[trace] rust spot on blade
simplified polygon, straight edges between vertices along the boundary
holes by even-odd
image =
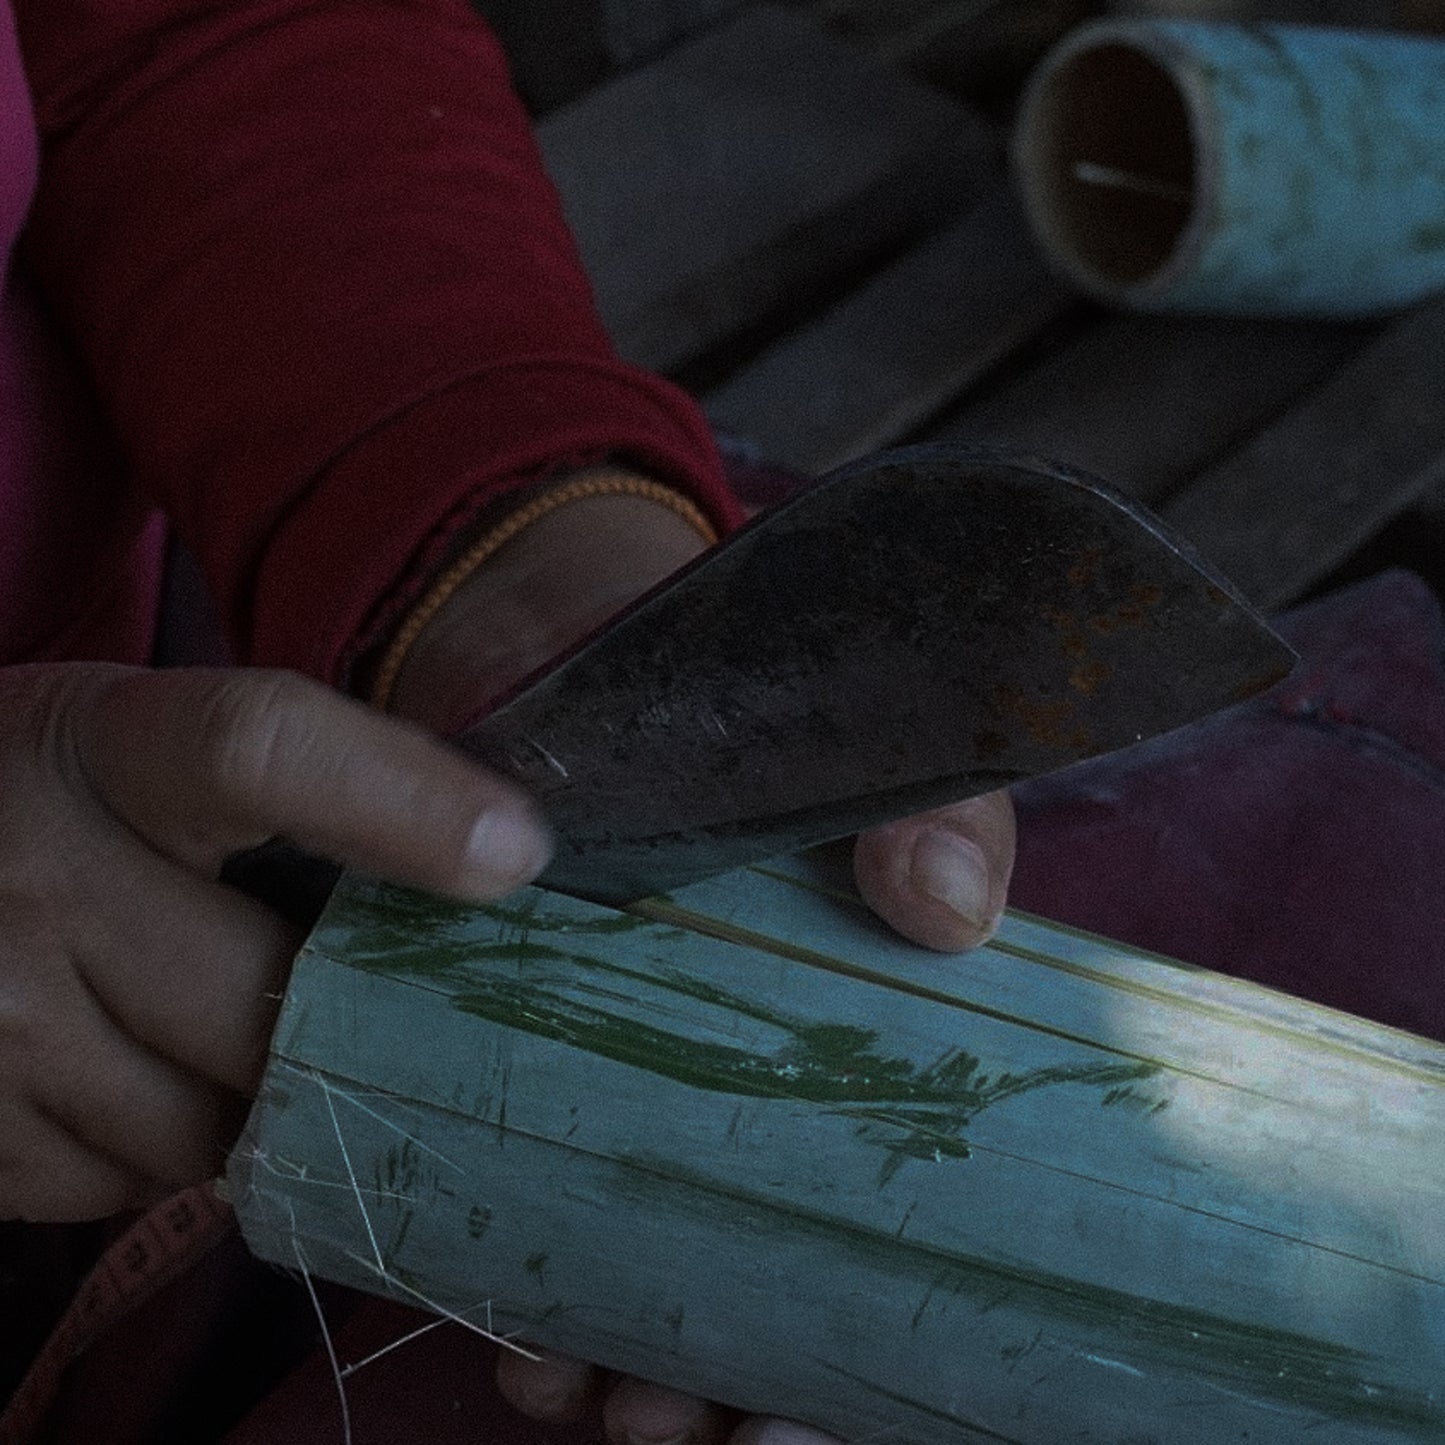
[[[1127,599],[1108,611],[1092,615],[1088,618],[1087,625],[1095,632],[1101,635],[1108,635],[1125,627],[1142,625],[1148,620],[1149,614],[1165,600],[1164,588],[1155,584],[1137,584],[1131,591]]]
[[[1093,697],[1113,674],[1113,667],[1094,654],[1089,629],[1095,618],[1082,619],[1076,615],[1057,608],[1045,608],[1040,615],[1058,630],[1060,651],[1072,665],[1068,675],[1069,686],[1084,696]]]
[[[1093,546],[1083,550],[1067,571],[1066,576],[1069,583],[1074,587],[1081,590],[1091,584],[1097,576],[1104,558],[1105,550],[1102,546]]]
[[[1069,685],[1077,691],[1087,697],[1093,697],[1102,685],[1107,682],[1113,673],[1113,668],[1099,659],[1091,658],[1081,662],[1069,674]]]
[[[1078,757],[1090,755],[1097,747],[1088,728],[1079,724],[1074,716],[1074,703],[1068,699],[1049,700],[1030,697],[1017,688],[1000,688],[996,694],[996,705],[1004,715],[1017,723],[1026,737],[1038,746],[1059,750]]]
[[[1228,701],[1232,703],[1243,702],[1264,692],[1289,675],[1292,670],[1292,665],[1288,663],[1281,663],[1250,677],[1239,684],[1230,691]]]
[[[976,758],[981,761],[990,761],[1006,752],[1008,745],[1008,738],[1002,733],[993,729],[978,729],[973,736],[973,747]]]

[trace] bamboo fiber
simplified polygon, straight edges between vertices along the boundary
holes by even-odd
[[[831,855],[727,875],[620,913],[530,888],[491,908],[469,909],[347,878],[299,958],[256,1109],[231,1163],[230,1183],[248,1243],[262,1258],[414,1302],[753,1410],[796,1415],[857,1441],[950,1442],[1370,1445],[1445,1439],[1445,1048],[1241,983],[1013,914],[993,945],[957,960],[926,953],[893,938],[856,900]]]

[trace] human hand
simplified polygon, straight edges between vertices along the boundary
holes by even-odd
[[[536,522],[490,560],[419,636],[398,678],[391,703],[397,710],[446,732],[700,552],[703,544],[687,523],[653,502],[625,496],[606,496],[570,503]],[[871,830],[855,846],[855,873],[861,894],[901,934],[926,946],[953,952],[978,945],[992,933],[1002,910],[1014,851],[1014,820],[1007,793],[998,793]],[[499,1356],[497,1378],[503,1394],[523,1413],[547,1422],[575,1421],[601,1402],[607,1434],[618,1445],[731,1445],[828,1445],[828,1438],[795,1422],[739,1417],[700,1399],[634,1378],[608,1384],[600,1371],[580,1361],[554,1356],[532,1359],[506,1350]]]
[[[393,710],[443,731],[453,730],[518,681],[704,550],[702,541],[682,518],[646,499],[616,494],[572,502],[541,518],[500,551],[449,602],[416,640],[391,694]],[[1004,906],[1015,846],[1014,816],[1008,793],[1001,791],[868,830],[855,846],[855,877],[864,900],[900,934],[927,947],[950,953],[976,947],[993,934]]]
[[[0,1216],[56,1221],[105,1216],[216,1174],[260,1073],[279,996],[299,939],[269,910],[215,880],[226,856],[279,835],[353,866],[464,899],[496,898],[531,878],[546,861],[549,839],[527,800],[412,724],[388,718],[295,675],[262,671],[148,671],[97,663],[0,668]]]

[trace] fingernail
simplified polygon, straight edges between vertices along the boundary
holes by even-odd
[[[910,881],[916,890],[939,903],[978,929],[987,928],[991,916],[988,866],[981,849],[969,839],[945,828],[929,828],[915,842],[910,865]]]
[[[552,841],[545,824],[528,804],[507,799],[494,803],[476,820],[467,845],[467,861],[469,868],[478,878],[481,891],[494,896],[520,886],[533,878],[544,868],[552,854]]]

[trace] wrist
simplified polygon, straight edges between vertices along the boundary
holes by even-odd
[[[566,498],[527,522],[446,591],[441,604],[412,618],[421,622],[409,639],[399,631],[385,701],[389,710],[449,732],[706,548],[705,521],[682,497],[626,471],[599,467],[562,482],[550,497]]]

